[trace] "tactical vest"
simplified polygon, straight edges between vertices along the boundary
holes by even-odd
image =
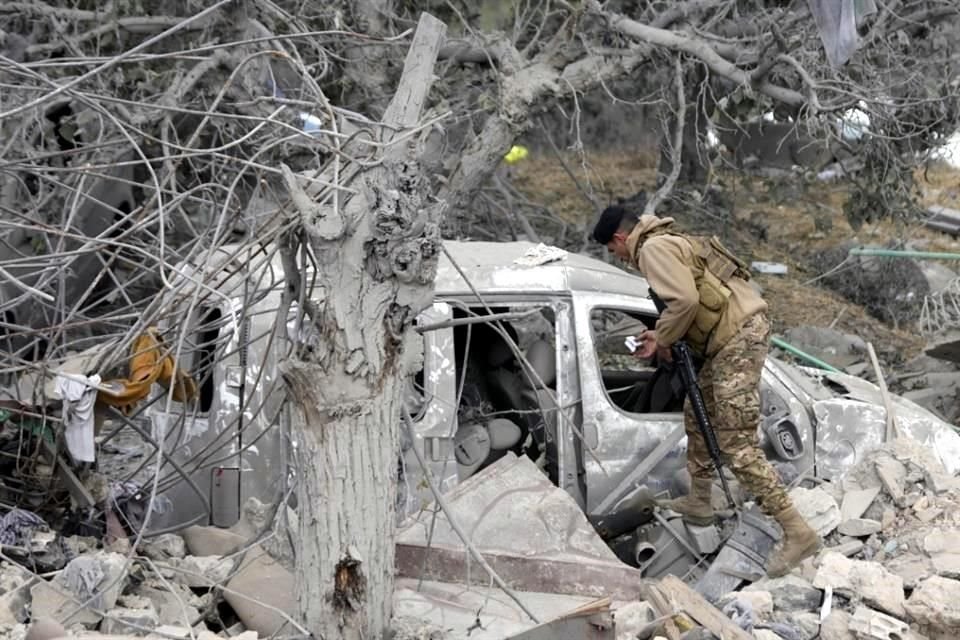
[[[750,279],[750,274],[745,264],[724,246],[715,235],[709,238],[693,236],[667,231],[668,234],[685,238],[692,244],[694,256],[693,274],[699,297],[699,305],[693,321],[686,335],[686,339],[690,347],[702,355],[706,354],[708,344],[716,328],[727,309],[732,292],[726,285],[734,276],[746,281]]]

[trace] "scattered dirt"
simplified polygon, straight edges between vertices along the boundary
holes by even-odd
[[[850,192],[848,184],[811,181],[798,177],[771,179],[741,175],[720,169],[712,177],[713,192],[719,197],[709,213],[692,211],[689,221],[682,211],[674,214],[684,227],[711,228],[746,259],[785,263],[789,267],[787,276],[758,275],[756,281],[763,287],[777,333],[798,325],[832,326],[872,342],[886,364],[895,365],[919,354],[925,342],[912,327],[895,328],[869,315],[864,308],[819,285],[816,279],[834,266],[822,257],[843,242],[882,245],[903,240],[916,250],[960,252],[960,242],[950,236],[926,229],[920,223],[886,220],[853,230],[843,215],[843,205]],[[643,189],[651,189],[655,180],[655,158],[649,152],[565,154],[564,159],[580,184],[579,189],[552,153],[534,154],[510,170],[517,189],[568,223],[589,225],[598,212],[591,199],[599,208]],[[943,166],[933,166],[916,174],[923,204],[960,208],[960,172]]]

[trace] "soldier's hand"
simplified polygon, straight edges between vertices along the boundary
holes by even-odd
[[[646,330],[639,337],[641,344],[640,346],[634,354],[639,359],[651,359],[657,351],[656,332],[653,330]]]

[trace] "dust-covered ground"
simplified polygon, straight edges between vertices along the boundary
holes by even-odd
[[[851,188],[843,182],[824,182],[797,176],[770,178],[750,176],[723,169],[714,171],[710,183],[711,205],[669,210],[684,228],[717,233],[746,260],[782,263],[788,267],[787,275],[756,275],[756,282],[763,288],[777,334],[802,325],[829,326],[872,342],[884,364],[894,367],[918,355],[926,342],[918,333],[913,319],[923,301],[919,295],[896,302],[890,313],[900,319],[882,319],[824,284],[826,273],[842,286],[844,279],[857,276],[850,268],[829,274],[845,257],[847,245],[890,246],[898,242],[920,251],[960,252],[960,243],[955,237],[925,228],[920,221],[886,220],[852,229],[842,210]],[[558,217],[571,224],[589,223],[597,212],[590,199],[602,206],[655,185],[654,156],[644,152],[566,154],[565,160],[580,184],[576,184],[552,153],[535,153],[509,170],[514,183],[526,197],[545,206]],[[960,208],[960,172],[944,166],[933,166],[917,174],[922,204]]]

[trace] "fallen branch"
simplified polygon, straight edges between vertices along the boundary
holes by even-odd
[[[679,54],[674,56],[674,65],[677,107],[675,115],[676,124],[671,152],[671,171],[664,182],[647,202],[644,208],[644,214],[653,215],[660,204],[672,192],[680,173],[682,157],[682,150],[687,105],[685,95],[683,76],[683,66]]]

